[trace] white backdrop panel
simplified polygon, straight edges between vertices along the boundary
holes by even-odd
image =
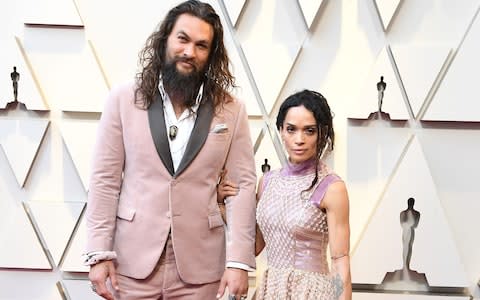
[[[271,170],[277,169],[281,167],[281,164],[277,154],[273,143],[270,134],[266,131],[261,141],[261,143],[255,154],[255,162],[257,178],[259,180],[262,174],[261,165],[263,165],[265,159],[268,159],[268,164],[271,166]]]
[[[255,145],[255,144],[259,138],[264,129],[264,122],[261,120],[249,119],[249,127],[252,144],[254,147]]]
[[[298,0],[308,28],[310,28],[315,17],[318,14],[324,0]]]
[[[391,48],[399,73],[407,95],[410,106],[413,112],[414,117],[417,118],[420,109],[424,103],[427,96],[433,87],[433,85],[442,68],[451,54],[451,49],[446,45],[401,45],[403,46],[392,45]]]
[[[480,18],[478,15],[459,49],[444,79],[423,119],[424,120],[470,121],[480,121],[480,101],[478,101],[478,90],[477,92],[478,83],[477,76],[473,73],[480,68],[480,61],[478,57],[480,50]]]
[[[371,215],[383,192],[387,183],[391,177],[411,136],[410,128],[390,127],[390,123],[379,120],[370,122],[369,126],[363,126],[359,127],[353,126],[348,126],[347,165],[347,178],[350,202],[350,216],[351,236],[352,246],[356,245],[367,223],[368,219]],[[364,142],[369,140],[369,144]],[[351,250],[356,250],[353,246]]]
[[[39,299],[52,300],[63,300],[55,284],[59,277],[56,273],[46,272],[36,272],[24,270],[20,271],[0,271],[0,300],[35,300]]]
[[[358,99],[350,105],[348,115],[350,118],[367,119],[370,113],[378,111],[378,93],[376,85],[380,80],[380,77],[383,76],[386,87],[384,94],[382,109],[383,112],[389,113],[391,119],[398,119],[405,120],[409,118],[409,116],[401,90],[399,83],[397,82],[391,61],[388,55],[388,49],[384,48],[379,54],[368,75],[364,78],[362,91],[359,95]]]
[[[86,193],[73,163],[63,142],[60,130],[56,121],[52,121],[46,134],[30,172],[25,188],[26,197],[30,201],[44,201],[48,202],[55,201],[61,202],[65,201],[72,202],[86,202]]]
[[[452,230],[458,249],[464,263],[469,279],[473,286],[472,291],[476,290],[476,296],[480,297],[478,290],[475,285],[479,278],[480,268],[480,261],[477,228],[480,228],[480,219],[478,215],[480,208],[480,202],[475,200],[480,194],[480,186],[478,182],[478,177],[469,175],[478,173],[480,169],[480,161],[477,156],[480,148],[480,131],[470,129],[437,129],[424,129],[419,137],[420,142],[424,151],[426,160],[431,171],[437,190],[440,199]]]
[[[300,51],[301,47],[308,33],[302,14],[296,1],[249,1],[245,9],[237,30],[237,37],[240,42],[251,71],[267,113],[270,113],[275,102]]]
[[[89,267],[83,265],[82,255],[85,254],[86,240],[86,229],[85,218],[82,218],[75,233],[73,237],[62,264],[60,267],[61,270],[67,272],[89,272]]]
[[[224,1],[228,14],[232,24],[235,26],[235,24],[237,24],[238,19],[243,7],[244,7],[246,1],[244,0],[227,0],[229,1]]]
[[[24,119],[18,120],[0,119],[0,143],[14,173],[17,179],[19,186],[23,187],[26,179],[38,150],[45,134],[47,128],[49,124],[49,120],[40,120]]]
[[[14,268],[37,269],[52,269],[49,263],[41,245],[23,207],[19,202],[10,206],[8,210],[2,212],[2,216],[0,219],[0,268]]]
[[[306,88],[317,90],[326,96],[335,114],[336,151],[327,161],[346,181],[351,198],[352,247],[365,241],[370,227],[362,234],[378,198],[382,206],[399,184],[399,171],[413,165],[405,160],[395,169],[399,155],[410,133],[395,126],[391,132],[374,129],[366,121],[352,130],[346,123],[351,111],[364,118],[377,109],[376,83],[381,73],[368,78],[380,62],[377,58],[384,48],[382,63],[389,69],[383,109],[394,117],[408,119],[411,115],[402,95],[412,96],[412,89],[424,98],[443,54],[437,53],[430,58],[421,50],[405,57],[393,51],[406,91],[402,91],[400,82],[385,50],[390,45],[409,48],[437,45],[453,49],[448,61],[452,62],[432,99],[429,112],[439,112],[438,120],[467,121],[479,111],[477,85],[478,19],[474,23],[463,44],[459,45],[480,6],[479,0],[391,1],[354,1],[348,0],[322,1],[321,10],[308,9],[315,22],[307,28],[300,0],[277,1],[267,0],[243,1],[211,0],[223,19],[236,3],[240,18],[224,23],[225,40],[241,90],[238,95],[247,103],[253,140],[271,122],[280,102],[293,92]],[[29,109],[50,109],[43,116],[51,122],[23,188],[19,186],[4,151],[0,151],[0,210],[4,216],[16,215],[14,207],[23,201],[34,206],[50,203],[84,205],[86,200],[84,166],[73,152],[75,142],[68,142],[72,135],[81,141],[88,139],[83,132],[63,130],[63,122],[88,122],[98,118],[98,113],[90,114],[91,106],[102,108],[107,89],[120,82],[132,79],[137,68],[137,54],[148,36],[170,8],[182,0],[155,1],[74,0],[2,1],[0,5],[0,43],[2,50],[0,61],[0,107],[13,97],[10,73],[16,64],[21,74],[19,96]],[[480,268],[478,229],[478,169],[479,129],[476,124],[434,123],[424,127],[415,120],[408,121],[426,153],[408,176],[413,180],[428,170],[431,178],[422,188],[436,191],[434,198],[419,196],[417,200],[422,216],[419,229],[426,230],[428,216],[439,209],[443,214],[437,225],[446,226],[448,234],[440,233],[440,228],[432,234],[431,243],[442,251],[429,251],[430,259],[439,259],[455,245],[458,255],[447,262],[464,264],[466,282],[475,298],[480,298],[480,290],[477,285]],[[58,300],[55,282],[70,279],[69,271],[86,272],[80,258],[85,242],[85,225],[81,223],[62,265],[49,271],[0,269],[0,299]],[[37,11],[39,17],[52,13],[51,22],[74,15],[74,10],[60,7],[77,5],[84,29],[79,26],[24,26],[25,12],[40,3],[46,4]],[[273,168],[280,167],[284,154],[279,143],[266,132],[256,152],[256,166],[258,174],[266,156]],[[36,264],[48,264],[31,224],[22,210],[14,237],[26,242],[32,255],[41,255]],[[390,25],[385,33],[376,7],[383,4],[396,6]],[[40,230],[45,240],[53,238],[60,245],[64,235],[43,226]],[[397,210],[390,224],[378,223],[386,232],[400,229]],[[11,120],[21,113],[0,111],[0,120]],[[413,256],[420,261],[421,243],[417,234]],[[83,285],[85,294],[70,295],[82,300],[93,295],[87,285]],[[32,112],[21,112],[27,120],[39,120],[39,114]],[[424,111],[421,100],[411,104],[414,111],[420,106],[420,119]],[[7,264],[22,267],[24,262],[12,257]],[[400,195],[398,210],[406,207],[406,195]],[[87,110],[80,113],[62,113],[67,109]],[[55,1],[59,1],[58,10],[47,11]],[[421,201],[427,201],[432,212],[426,212]],[[375,243],[367,243],[371,253],[377,251]],[[428,297],[388,294],[388,297]],[[249,54],[240,48],[247,44],[251,45]],[[440,276],[453,276],[454,272],[439,272]],[[86,284],[86,274],[80,274],[82,285]],[[401,240],[392,237],[398,248]],[[417,55],[424,57],[426,61],[420,63]],[[264,98],[265,90],[274,96]],[[453,113],[449,120],[444,113]],[[414,268],[423,268],[417,261]],[[70,228],[71,220],[64,225]]]
[[[77,202],[72,203],[50,202],[32,202],[27,204],[26,204],[31,211],[34,219],[51,254],[55,264],[58,266],[70,239],[81,212],[85,204]]]
[[[399,7],[402,0],[374,0],[375,4],[383,27],[386,32],[390,26],[390,24],[395,13]]]
[[[91,169],[91,164],[98,125],[98,120],[81,120],[79,121],[63,121],[60,129],[62,133],[63,139],[80,178],[86,191],[88,190],[89,181]]]
[[[241,51],[240,45],[235,43],[235,32],[233,28],[229,28],[225,25],[227,24],[225,17],[221,12],[221,8],[216,1],[210,1],[215,10],[220,14],[220,17],[225,27],[224,30],[224,43],[228,53],[230,61],[230,70],[235,78],[235,83],[236,87],[233,89],[232,94],[243,101],[246,105],[248,115],[253,116],[253,115],[258,116],[262,115],[260,108],[247,74],[247,67],[242,61],[239,51]]]
[[[26,23],[33,24],[60,25],[84,26],[76,8],[74,0],[37,0],[35,1],[30,1],[28,5],[25,6],[25,13],[23,21]]]
[[[418,227],[415,230],[415,236],[410,267],[414,270],[425,274],[430,286],[463,287],[468,286],[466,274],[441,203],[437,195],[436,189],[427,164],[417,139],[415,138],[410,145],[408,151],[373,216],[352,259],[352,281],[360,283],[380,284],[385,274],[402,268],[402,232],[399,217],[400,212],[407,208],[407,199],[411,197],[415,198],[415,210],[419,211],[421,215]]]
[[[281,44],[277,44],[273,45],[259,42],[250,41],[243,44],[242,47],[249,62],[249,66],[256,81],[260,94],[262,100],[268,113],[271,111],[276,101],[280,91],[295,61],[300,50],[300,48],[295,49]]]
[[[107,92],[107,86],[88,41],[86,40],[84,30],[80,29],[54,28],[26,28],[24,40],[25,50],[40,81],[50,105],[65,111],[76,111],[99,112],[103,109],[103,100]],[[46,40],[50,40],[50,43],[42,43]]]

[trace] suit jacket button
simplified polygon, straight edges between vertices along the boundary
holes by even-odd
[[[171,218],[171,214],[169,210],[166,214],[167,219],[168,218]]]

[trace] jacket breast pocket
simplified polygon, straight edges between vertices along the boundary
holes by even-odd
[[[117,217],[124,220],[129,221],[133,221],[134,217],[136,213],[136,210],[130,207],[123,205],[119,205],[118,209],[117,210]]]
[[[231,135],[227,132],[218,133],[214,133],[210,132],[207,139],[213,141],[211,142],[219,143],[223,143],[227,142],[230,136]]]
[[[230,135],[226,134],[214,134],[210,133],[204,145],[198,154],[195,158],[195,162],[201,162],[201,164],[205,166],[209,166],[210,170],[214,170],[218,173],[224,164],[226,155],[227,155],[230,138]]]

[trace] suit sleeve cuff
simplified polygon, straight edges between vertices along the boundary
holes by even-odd
[[[106,260],[112,260],[117,258],[116,252],[112,251],[93,251],[95,252],[90,252],[82,255],[83,260],[84,260],[83,264],[86,266],[90,266]]]
[[[235,268],[244,270],[250,272],[255,271],[255,268],[253,268],[245,264],[238,262],[227,262],[226,265],[227,268]]]

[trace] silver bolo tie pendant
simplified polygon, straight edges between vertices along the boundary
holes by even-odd
[[[176,138],[178,131],[178,127],[174,125],[171,125],[169,128],[169,136],[170,140],[174,140]]]

